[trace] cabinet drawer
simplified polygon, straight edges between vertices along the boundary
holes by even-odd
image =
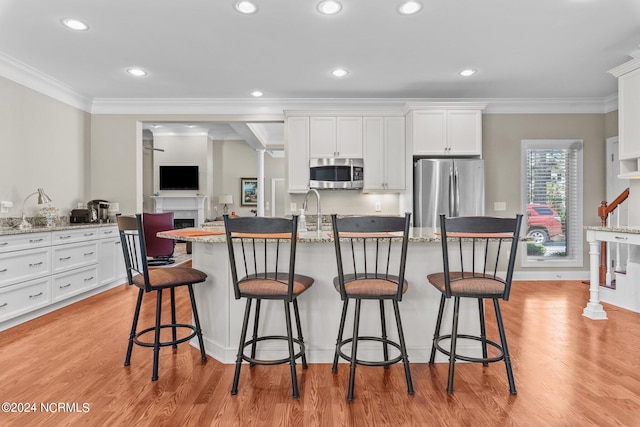
[[[55,275],[53,281],[53,301],[55,302],[75,295],[91,289],[98,285],[98,278],[97,265],[84,268],[65,273]]]
[[[66,230],[54,231],[52,234],[52,244],[55,245],[71,243],[101,238],[100,233],[98,228],[80,228],[82,229]]]
[[[19,250],[29,249],[47,246],[51,245],[51,233],[48,232],[44,233],[29,233],[10,235],[0,236],[0,253]]]
[[[51,281],[49,276],[23,283],[17,285],[9,286],[0,289],[0,322],[4,321],[48,305],[51,303]]]
[[[100,228],[99,233],[100,238],[110,238],[117,237],[119,240],[119,235],[117,226],[113,226],[115,227],[110,227]]]
[[[43,248],[23,251],[19,251],[0,254],[0,287],[22,282],[51,274],[50,252],[50,248]]]
[[[97,242],[86,242],[84,243],[80,243],[65,245],[54,246],[52,258],[53,272],[56,273],[97,263],[98,259],[98,246]]]

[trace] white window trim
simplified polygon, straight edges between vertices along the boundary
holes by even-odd
[[[583,159],[584,145],[582,139],[539,139],[535,140],[521,140],[521,205],[522,211],[526,214],[527,210],[526,189],[527,182],[526,169],[526,165],[527,149],[534,149],[552,148],[565,149],[573,148],[575,144],[579,144],[580,148],[577,153],[578,158],[577,175],[577,192],[578,196],[577,209],[575,221],[577,230],[577,235],[581,237],[583,228]],[[584,260],[583,249],[583,238],[576,238],[571,256],[563,257],[528,257],[525,243],[522,250],[520,251],[521,263],[521,267],[543,267],[547,268],[574,267],[583,267]],[[521,229],[521,235],[526,235],[526,224],[523,231]],[[526,218],[523,218],[523,226],[526,222]]]

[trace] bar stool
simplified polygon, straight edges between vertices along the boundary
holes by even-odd
[[[338,369],[338,359],[342,358],[350,363],[350,368],[347,401],[353,401],[356,369],[356,365],[379,366],[387,368],[392,364],[402,361],[409,395],[414,394],[407,352],[398,304],[408,287],[408,282],[404,279],[410,222],[410,214],[406,213],[404,217],[368,216],[338,218],[336,214],[332,215],[333,234],[337,262],[338,276],[333,279],[334,286],[340,294],[343,305],[332,370],[335,374]],[[363,300],[379,300],[381,327],[381,336],[359,336],[361,304]],[[382,343],[383,360],[373,361],[358,359],[358,344],[362,341],[373,341]],[[399,342],[392,341],[387,335],[384,300],[392,300]],[[355,300],[355,311],[352,337],[344,340],[343,336],[349,300]],[[400,354],[393,358],[389,357],[389,346],[396,348]],[[351,342],[351,352],[348,356],[341,348]]]
[[[243,360],[249,362],[251,367],[256,364],[265,365],[290,364],[293,398],[299,398],[299,390],[296,371],[296,359],[301,359],[303,369],[307,368],[304,340],[302,333],[297,297],[311,287],[314,282],[313,278],[295,273],[295,263],[298,217],[294,215],[292,219],[255,217],[245,217],[231,218],[225,214],[224,220],[235,299],[247,298],[231,393],[237,395],[240,372]],[[280,300],[284,303],[286,335],[278,335],[258,336],[261,300]],[[289,355],[285,358],[265,360],[256,358],[257,344],[265,341],[282,340],[287,342]],[[256,301],[253,326],[253,337],[247,340],[247,333],[252,303]],[[293,306],[298,338],[293,337],[290,305]],[[251,347],[250,355],[245,354],[245,347]],[[294,349],[294,343],[298,348],[298,353]]]
[[[487,367],[489,363],[504,360],[511,394],[517,394],[516,390],[503,322],[500,309],[499,300],[508,301],[518,244],[517,243],[523,215],[517,215],[513,218],[479,217],[458,217],[450,218],[440,215],[440,219],[444,272],[428,275],[428,281],[442,293],[440,303],[429,364],[433,365],[437,351],[449,356],[449,364],[447,393],[452,394],[454,389],[455,360],[480,363]],[[478,300],[480,327],[480,336],[458,334],[459,307],[461,298],[474,298]],[[487,339],[486,334],[484,308],[484,299],[492,299],[495,311],[500,343]],[[482,357],[474,357],[458,354],[456,348],[460,339],[480,341],[482,350]],[[451,334],[439,335],[446,301],[454,297],[454,304]],[[498,268],[506,268],[504,278],[498,277]],[[450,341],[450,347],[446,348],[441,345],[441,341]],[[494,347],[494,355],[489,355],[488,346]]]
[[[188,341],[197,336],[200,348],[202,362],[206,363],[207,359],[192,285],[206,281],[207,275],[196,269],[185,267],[174,267],[149,269],[148,265],[142,214],[137,214],[134,216],[118,216],[117,220],[121,242],[125,260],[128,284],[138,286],[139,290],[124,366],[129,366],[134,343],[143,347],[152,347],[154,351],[152,381],[156,381],[158,377],[158,363],[160,347],[169,346],[176,349],[178,344]],[[175,287],[187,286],[189,293],[194,321],[194,325],[177,323],[175,305]],[[143,295],[151,292],[156,292],[156,302],[155,325],[141,331],[137,331],[138,322]],[[165,324],[161,323],[162,301],[162,294],[165,289],[170,289],[171,309],[171,323]],[[160,341],[160,330],[171,327],[172,337],[171,341]],[[192,331],[187,337],[177,338],[177,329],[187,329]],[[141,336],[151,332],[155,333],[153,342],[142,341]]]

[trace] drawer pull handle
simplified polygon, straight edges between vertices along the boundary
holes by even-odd
[[[32,243],[36,243],[40,242],[44,240],[43,238],[38,238],[40,239],[30,239],[29,242]]]
[[[59,239],[68,239],[72,237],[71,235],[68,235],[64,236],[59,236]]]
[[[31,263],[30,262],[29,267],[33,267],[42,265],[44,263],[42,262],[39,262],[35,263]]]
[[[4,302],[1,306],[0,304],[0,308],[1,308],[5,307],[9,304],[5,302],[5,304]]]
[[[89,237],[94,235],[93,231],[92,233],[85,233],[84,235],[85,237]]]
[[[84,281],[87,282],[93,280],[94,278],[92,275],[91,277],[85,278]]]
[[[615,239],[620,240],[625,240],[629,239],[627,237],[619,236],[615,236]]]
[[[60,257],[59,260],[62,261],[71,259],[71,256],[67,256],[69,257]]]
[[[8,271],[8,270],[9,269],[5,268],[1,270],[0,269],[0,273],[2,273]]]
[[[61,289],[67,288],[71,286],[71,283],[68,283],[70,284],[59,286],[60,290]]]
[[[8,242],[2,242],[1,244],[0,242],[0,246],[5,246],[9,244]]]
[[[84,256],[89,256],[94,254],[94,253],[92,250],[91,252],[85,253],[84,252]]]
[[[43,295],[43,292],[39,292],[39,293],[34,295],[30,295],[29,298],[35,298]]]
[[[112,234],[113,232],[113,230],[108,230],[110,231],[105,231],[104,234]]]
[[[122,243],[120,241],[116,241],[115,244],[118,245]]]

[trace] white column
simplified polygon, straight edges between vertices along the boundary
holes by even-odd
[[[593,231],[589,230],[587,232],[587,240],[590,246],[590,299],[583,311],[583,316],[596,320],[606,320],[607,316],[599,299],[599,286],[600,288],[599,278],[600,248],[601,242],[593,237]]]
[[[262,217],[264,216],[265,207],[264,198],[264,189],[265,185],[264,172],[264,161],[265,149],[258,149],[257,152],[258,153],[257,160],[257,168],[258,172],[257,177],[257,216]]]

